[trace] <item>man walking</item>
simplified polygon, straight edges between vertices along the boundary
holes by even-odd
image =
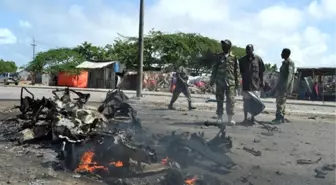
[[[193,106],[192,105],[190,91],[189,91],[187,83],[188,79],[187,71],[181,66],[182,67],[179,67],[176,73],[176,86],[173,92],[172,98],[168,107],[169,109],[174,110],[176,109],[173,106],[173,105],[181,93],[183,93],[186,97],[188,101],[188,106],[189,110],[192,110],[197,108]]]
[[[223,113],[224,93],[226,97],[226,110],[229,124],[234,125],[235,123],[234,119],[235,109],[235,92],[239,85],[238,74],[239,68],[237,60],[235,56],[230,52],[232,44],[230,40],[221,41],[222,50],[223,52],[219,54],[218,58],[213,67],[212,72],[210,83],[211,87],[216,82],[216,91],[217,111],[216,111],[218,118],[217,122],[223,123]]]
[[[258,55],[254,54],[254,48],[252,44],[250,44],[246,46],[246,55],[239,60],[239,66],[242,78],[243,94],[242,92],[243,97],[244,117],[244,122],[248,122],[247,114],[253,109],[251,101],[252,97],[249,93],[253,93],[256,97],[260,98],[260,91],[264,84],[263,79],[265,68],[263,60]],[[251,119],[250,121],[254,124],[255,122],[254,115],[251,115]]]
[[[281,55],[282,59],[284,59],[280,68],[279,78],[275,89],[276,93],[276,117],[272,122],[272,123],[277,124],[284,123],[285,117],[285,106],[287,98],[287,94],[288,96],[293,90],[294,82],[295,66],[293,61],[289,58],[291,53],[290,49],[286,48],[284,50],[283,48]]]

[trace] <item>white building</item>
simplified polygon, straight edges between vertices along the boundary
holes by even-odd
[[[30,79],[30,73],[25,69],[19,69],[15,72],[17,72],[20,79],[20,80],[25,81],[31,80]]]

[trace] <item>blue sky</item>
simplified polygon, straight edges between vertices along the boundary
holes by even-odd
[[[243,47],[248,44],[254,44],[258,54],[268,63],[281,63],[280,54],[282,48],[289,47],[292,51],[292,57],[298,66],[336,66],[336,49],[335,45],[336,41],[335,21],[336,15],[336,1],[330,0],[273,1],[265,0],[200,0],[196,1],[186,0],[145,0],[146,7],[145,20],[145,31],[153,28],[167,32],[183,31],[188,32],[196,32],[217,39],[229,39],[236,45]],[[32,57],[32,37],[36,38],[36,51],[44,51],[54,47],[75,46],[85,41],[100,45],[111,44],[118,33],[136,36],[138,31],[138,0],[126,0],[122,1],[112,0],[61,0],[57,1],[39,0],[32,1],[14,0],[1,0],[0,5],[0,58],[14,61],[21,65],[28,63]]]

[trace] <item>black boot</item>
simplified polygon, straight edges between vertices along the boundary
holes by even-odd
[[[251,123],[254,125],[258,125],[258,121],[256,120],[254,116],[251,116]]]
[[[273,121],[272,119],[272,124],[280,124],[284,123],[284,119],[285,121],[284,116],[280,115],[281,114],[276,114],[276,117]]]
[[[188,105],[189,110],[193,110],[197,108],[193,106],[192,105],[191,100],[190,102],[189,100]]]
[[[173,103],[171,103],[168,105],[168,109],[173,110],[177,110],[173,107]]]

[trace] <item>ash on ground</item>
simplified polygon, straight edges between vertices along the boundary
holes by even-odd
[[[141,121],[137,117],[137,113],[128,102],[129,98],[120,90],[108,91],[105,99],[98,108],[86,104],[90,98],[90,94],[85,94],[68,88],[53,90],[53,97],[36,98],[29,90],[23,87],[21,90],[20,105],[15,107],[21,112],[14,117],[1,121],[0,128],[1,137],[16,144],[34,147],[36,151],[43,153],[42,163],[54,169],[66,171],[80,176],[84,176],[103,181],[109,184],[139,184],[184,185],[209,184],[213,185],[226,183],[209,174],[199,174],[185,170],[186,167],[197,166],[206,169],[212,168],[218,172],[222,171],[229,172],[234,165],[233,161],[225,154],[232,148],[232,142],[223,129],[216,137],[209,141],[204,140],[203,133],[173,132],[169,135],[162,135],[150,133],[141,125]],[[70,99],[74,93],[76,98]]]

